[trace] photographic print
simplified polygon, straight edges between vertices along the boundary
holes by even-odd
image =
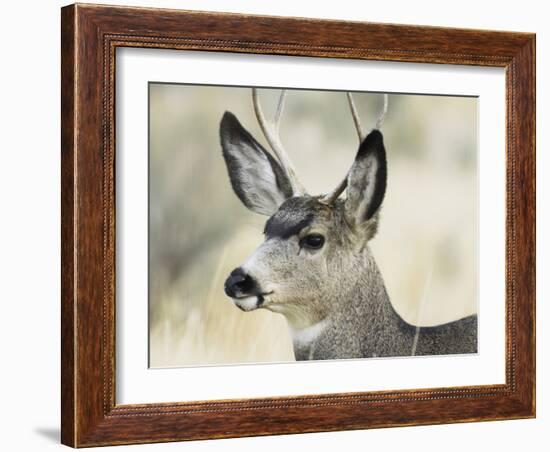
[[[149,366],[155,368],[186,366],[460,354],[477,353],[477,97],[193,85],[150,82],[149,87]]]

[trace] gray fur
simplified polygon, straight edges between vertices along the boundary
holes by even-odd
[[[295,355],[297,360],[314,359],[312,360],[374,357],[409,356],[413,354],[414,339],[417,328],[403,320],[395,310],[390,302],[379,271],[370,250],[366,248],[361,256],[354,261],[357,271],[353,276],[341,278],[341,293],[332,303],[335,308],[329,313],[327,325],[316,339],[308,344],[295,344]],[[473,315],[463,319],[437,326],[420,328],[415,355],[431,355],[475,353],[477,349],[477,316]]]
[[[334,359],[391,356],[410,356],[413,352],[416,327],[405,322],[394,309],[387,294],[382,278],[368,243],[376,231],[377,215],[358,228],[350,225],[346,219],[344,202],[339,201],[332,207],[326,206],[313,197],[287,199],[270,221],[286,219],[290,226],[304,217],[311,218],[309,225],[298,234],[287,238],[269,237],[242,267],[261,285],[260,293],[268,293],[260,307],[285,315],[291,328],[296,359]],[[415,355],[458,354],[477,352],[477,316],[473,315],[457,321],[434,327],[421,327]],[[311,252],[299,248],[299,237],[310,230],[322,231],[328,241],[321,251]],[[307,343],[300,339],[300,332],[317,324],[323,324],[320,334]]]
[[[473,353],[477,351],[477,316],[471,316],[439,326],[419,328],[418,340],[415,345],[416,327],[405,322],[394,309],[389,299],[383,280],[368,243],[376,234],[381,206],[386,186],[386,158],[381,133],[373,130],[363,142],[348,176],[348,198],[329,205],[319,196],[293,196],[272,184],[271,189],[284,198],[266,223],[265,240],[239,269],[239,273],[253,279],[254,289],[234,297],[235,305],[246,311],[261,308],[285,315],[293,340],[296,360],[359,358],[369,357]],[[257,193],[256,188],[240,184],[242,168],[231,166],[231,158],[225,157],[234,190],[244,202],[249,199],[248,190]],[[324,246],[315,249],[304,246],[302,241],[311,234],[324,236]],[[237,137],[232,137],[231,143],[242,141]]]
[[[259,214],[270,215],[274,213],[282,202],[293,194],[290,182],[279,164],[254,138],[240,123],[232,113],[226,111],[220,124],[220,140],[222,147],[222,153],[225,160],[232,186],[236,194],[246,207]]]
[[[372,130],[362,142],[348,176],[346,207],[348,218],[352,221],[358,224],[371,218],[378,210],[383,200],[386,188],[387,168],[386,155],[382,135],[379,130]]]

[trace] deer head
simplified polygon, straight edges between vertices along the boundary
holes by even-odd
[[[347,175],[333,191],[324,195],[308,195],[297,178],[295,170],[281,144],[278,134],[278,126],[284,103],[285,91],[281,95],[274,121],[270,123],[266,121],[260,105],[257,90],[253,88],[253,105],[261,128],[272,150],[268,152],[241,124],[231,112],[225,112],[220,124],[221,145],[231,184],[237,196],[248,209],[269,217],[264,228],[265,239],[244,263],[231,272],[225,283],[225,292],[241,310],[247,311],[263,308],[283,314],[294,328],[305,328],[322,320],[333,310],[335,301],[354,286],[360,278],[357,272],[369,270],[369,264],[372,260],[367,243],[376,233],[379,213],[386,187],[386,157],[382,134],[378,129],[387,108],[387,96],[375,129],[364,137],[352,97],[348,92],[348,100],[360,140],[359,149]],[[339,197],[347,187],[346,199]]]

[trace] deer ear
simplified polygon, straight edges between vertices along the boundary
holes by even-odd
[[[220,124],[220,137],[223,156],[225,160],[231,184],[235,193],[246,207],[257,213],[270,216],[277,211],[280,205],[287,199],[293,196],[291,184],[286,174],[277,162],[254,138],[240,123],[232,113],[225,111]]]
[[[360,224],[371,219],[378,211],[382,203],[386,189],[387,171],[386,154],[383,142],[383,136],[379,130],[373,130],[363,141],[360,146],[354,162],[348,175],[347,194],[345,205],[346,216],[353,224]]]

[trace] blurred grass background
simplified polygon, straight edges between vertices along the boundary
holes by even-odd
[[[224,294],[222,285],[230,271],[241,263],[263,240],[262,231],[266,218],[248,211],[240,202],[231,189],[219,142],[219,122],[225,110],[232,111],[246,128],[265,146],[265,142],[254,115],[250,88],[201,86],[151,83],[149,87],[150,116],[149,219],[149,358],[151,368],[206,364],[293,361],[292,346],[285,319],[280,315],[262,310],[245,313],[236,308]],[[389,110],[382,128],[388,157],[388,187],[382,210],[379,231],[371,245],[395,308],[408,322],[429,325],[446,322],[477,311],[477,102],[476,98],[393,94],[389,98]],[[345,94],[341,92],[289,90],[281,125],[281,137],[302,181],[311,194],[326,193],[339,182],[353,162],[358,143]],[[366,131],[372,127],[382,106],[383,96],[375,93],[355,93],[354,98]],[[279,90],[260,90],[264,111],[268,117],[275,111]]]

